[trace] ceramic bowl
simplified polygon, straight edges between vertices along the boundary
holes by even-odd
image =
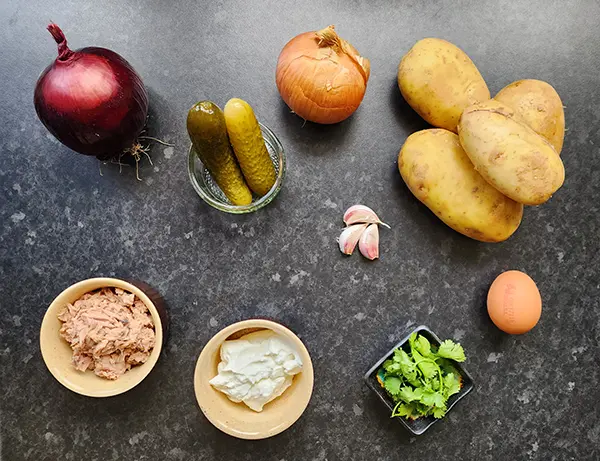
[[[74,392],[83,395],[93,397],[106,397],[118,395],[131,389],[141,382],[150,372],[158,360],[168,328],[168,320],[163,299],[157,292],[143,282],[134,281],[130,282],[113,278],[93,278],[81,281],[69,287],[59,294],[50,305],[43,319],[40,332],[40,346],[43,359],[52,375],[63,385]],[[132,368],[116,380],[110,380],[99,377],[92,371],[81,372],[75,369],[71,363],[72,351],[71,346],[58,334],[62,324],[57,317],[66,304],[74,302],[86,293],[105,287],[118,287],[134,294],[146,305],[152,317],[155,326],[156,344],[146,362]]]
[[[220,331],[204,347],[197,362],[194,378],[194,384],[197,401],[202,411],[209,421],[222,431],[237,438],[254,440],[267,438],[280,433],[288,428],[299,419],[309,403],[312,393],[314,379],[311,358],[304,344],[292,331],[273,321],[258,319],[252,319],[233,324]],[[269,329],[286,338],[297,350],[303,363],[303,371],[294,377],[292,384],[282,395],[266,405],[262,412],[255,412],[242,403],[234,403],[224,394],[213,388],[208,381],[218,374],[217,367],[220,360],[220,346],[226,339],[238,339],[246,334],[263,329]]]

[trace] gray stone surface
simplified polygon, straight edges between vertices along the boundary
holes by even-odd
[[[212,2],[178,1],[10,1],[0,3],[0,155],[0,436],[2,461],[39,460],[396,460],[596,460],[600,458],[600,357],[599,254],[600,122],[598,1],[332,1]],[[410,195],[397,172],[396,155],[406,136],[425,125],[403,102],[396,85],[397,63],[415,41],[426,36],[444,37],[462,47],[475,61],[494,93],[511,81],[526,77],[547,80],[557,88],[566,106],[567,134],[563,154],[567,175],[565,186],[544,207],[527,208],[521,228],[509,241],[497,245],[474,242],[448,229]],[[78,396],[57,383],[45,368],[38,347],[38,330],[46,307],[59,292],[73,282],[98,275],[139,278],[158,288],[169,302],[172,324],[170,341],[154,372],[139,386],[122,397],[98,400]],[[130,167],[101,166],[94,159],[76,155],[53,139],[36,118],[31,98],[37,75],[56,55],[55,46],[45,27],[49,18],[61,25],[73,47],[106,46],[124,55],[142,75],[151,95],[150,134],[176,143],[175,150],[156,145],[152,150],[154,166],[144,162],[139,183]],[[192,373],[199,352],[212,335],[231,322],[262,315],[283,322],[300,335],[313,355],[316,383],[311,404],[297,424],[274,439],[251,443],[233,439],[217,431],[200,413],[193,394]],[[187,180],[185,114],[195,101],[208,98],[221,105],[234,96],[249,100],[261,120],[277,133],[289,154],[288,176],[278,199],[265,210],[245,217],[228,216],[203,205]],[[460,339],[468,352],[468,366],[477,387],[448,417],[419,439],[410,438],[362,383],[362,374],[412,325],[425,323],[441,336]],[[372,74],[363,104],[353,118],[336,126],[305,125],[282,104],[273,79],[278,52],[293,35],[332,24],[372,62]],[[541,322],[531,333],[517,338],[502,334],[489,322],[484,305],[487,288],[497,273],[509,268],[525,270],[537,281],[545,304]],[[344,208],[358,202],[372,206],[393,229],[381,231],[381,260],[370,264],[359,256],[343,257],[335,246]]]

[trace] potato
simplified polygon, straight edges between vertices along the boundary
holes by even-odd
[[[565,173],[561,159],[550,143],[515,115],[513,110],[500,102],[492,100],[467,108],[461,117],[458,129],[460,143],[478,172],[493,186],[505,195],[520,203],[527,205],[538,205],[548,200],[556,190],[560,188],[564,181]]]
[[[435,38],[426,38],[417,42],[401,60],[398,72],[398,85],[403,96],[408,103],[421,117],[434,126],[457,132],[457,124],[464,109],[470,105],[490,99],[490,93],[482,76],[470,58],[460,49],[454,45],[444,40]]]
[[[563,146],[565,122],[563,104],[556,90],[548,83],[538,80],[529,79],[514,82],[504,88],[496,95],[494,99],[513,108],[520,117],[537,133],[549,141],[559,155]]]
[[[523,206],[508,198],[487,183],[475,169],[460,144],[457,134],[443,129],[428,129],[414,133],[408,137],[399,154],[398,163],[400,173],[411,192],[446,224],[453,229],[473,239],[485,242],[497,242],[504,241],[516,231],[522,219]]]

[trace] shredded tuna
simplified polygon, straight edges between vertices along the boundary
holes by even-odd
[[[63,324],[59,333],[70,345],[73,350],[72,364],[79,371],[93,370],[95,374],[106,379],[115,380],[121,376],[133,366],[146,362],[155,344],[155,333],[152,318],[145,304],[133,294],[118,288],[105,288],[85,294],[73,304],[69,304],[59,313],[58,318]]]

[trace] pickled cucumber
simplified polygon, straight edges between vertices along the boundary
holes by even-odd
[[[258,195],[263,196],[267,194],[276,182],[276,172],[266,147],[258,122],[250,105],[241,99],[233,98],[228,101],[224,109],[224,114],[227,130],[232,147],[247,183],[251,190]]]
[[[252,201],[252,194],[245,181],[230,145],[223,113],[217,105],[210,101],[201,101],[193,106],[190,110],[187,119],[187,129],[196,153],[223,192],[234,205],[249,205]]]

